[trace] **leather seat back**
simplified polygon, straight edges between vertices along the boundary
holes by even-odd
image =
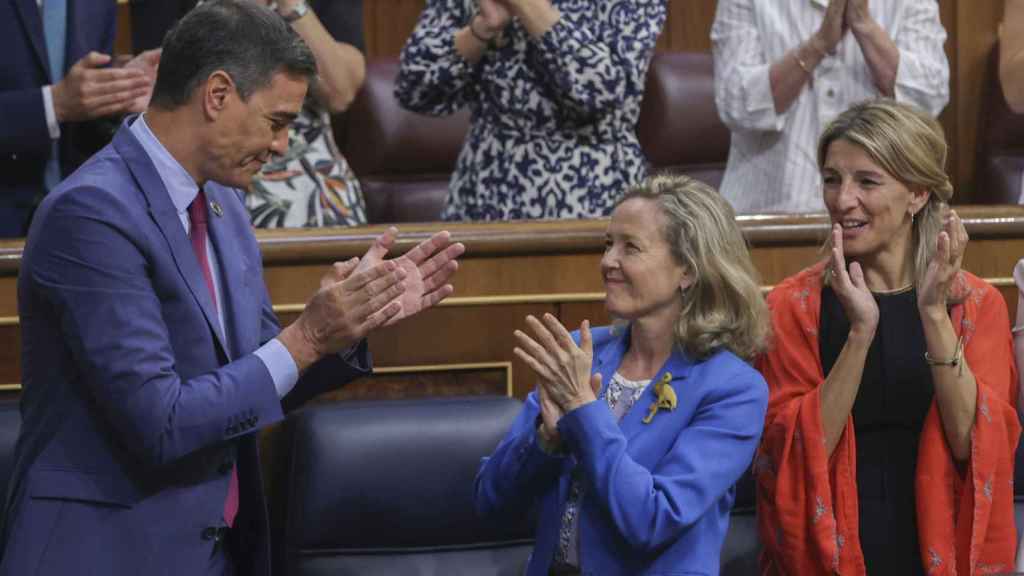
[[[638,128],[638,136],[652,173],[665,172],[690,175],[717,188],[721,181],[728,156],[731,133],[719,118],[714,99],[714,79],[712,55],[708,53],[667,52],[657,54],[653,57],[648,75]]]
[[[998,68],[999,44],[995,43],[990,56],[987,74],[991,80],[986,83],[979,108],[978,161],[978,188],[972,202],[984,204],[1014,204],[1022,202],[1022,181],[1024,174],[1024,115],[1012,113],[1006,102],[999,79]]]
[[[290,450],[290,464],[284,489],[287,500],[284,533],[286,574],[295,576],[390,575],[521,575],[532,546],[532,519],[520,514],[518,518],[478,518],[473,507],[474,478],[482,457],[490,455],[522,407],[520,401],[504,397],[470,397],[333,403],[315,406],[288,417],[283,432]]]
[[[431,117],[411,112],[401,107],[394,95],[399,62],[397,57],[375,58],[368,62],[364,85],[345,114],[335,126],[335,137],[340,150],[359,178],[366,199],[368,220],[372,223],[382,223],[438,220],[447,195],[449,180],[469,126],[469,112],[465,109],[451,116]]]

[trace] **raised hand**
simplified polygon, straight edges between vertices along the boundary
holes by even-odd
[[[945,314],[949,289],[960,270],[963,257],[969,237],[961,220],[956,212],[945,207],[943,230],[938,235],[936,249],[925,274],[922,286],[918,287],[918,307],[922,314],[929,312]]]
[[[482,23],[487,28],[486,33],[495,35],[501,32],[511,22],[511,14],[509,6],[505,0],[479,0],[479,17]]]
[[[601,376],[597,374],[591,375],[593,352],[589,322],[585,320],[580,327],[580,346],[576,345],[570,334],[552,314],[545,314],[543,323],[532,315],[527,316],[527,323],[533,333],[532,337],[517,329],[514,334],[519,343],[513,352],[536,372],[547,395],[561,410],[563,414],[595,400],[600,389]]]
[[[844,17],[845,23],[847,27],[856,31],[870,23],[872,19],[869,12],[868,5],[868,0],[846,0],[846,7]]]
[[[148,90],[132,102],[128,111],[132,113],[141,113],[147,109],[155,82],[161,55],[163,49],[158,48],[156,49],[144,51],[128,61],[123,67],[129,69],[141,69],[145,74],[149,81]]]
[[[354,259],[332,266],[321,280],[321,287],[308,302],[302,314],[279,334],[278,338],[291,354],[300,372],[320,358],[340,351],[355,344],[374,329],[385,324],[401,312],[400,298],[405,290],[404,282],[406,271],[393,261],[383,262],[364,270],[357,269],[360,261]]]
[[[858,331],[865,335],[873,336],[879,320],[879,311],[877,303],[866,284],[861,266],[856,262],[851,262],[848,270],[845,260],[842,239],[842,227],[838,224],[833,224],[832,233],[832,251],[829,266],[831,277],[831,286],[842,306],[850,323],[851,331]]]
[[[560,445],[560,435],[557,429],[557,423],[564,414],[557,404],[550,398],[545,385],[537,385],[537,395],[541,413],[541,422],[540,433],[549,447],[556,447]]]
[[[815,35],[816,47],[826,53],[831,54],[835,52],[836,47],[846,32],[847,28],[846,15],[849,0],[830,0],[826,12],[825,16],[819,29]]]
[[[74,64],[63,79],[52,87],[52,94],[55,113],[59,122],[79,121],[130,112],[138,99],[144,97],[151,92],[152,80],[141,67],[102,68],[111,61],[111,56],[91,51]]]
[[[462,243],[452,243],[448,231],[441,231],[416,246],[400,257],[390,260],[404,272],[403,291],[398,302],[401,307],[399,313],[389,319],[385,325],[390,325],[433,306],[454,292],[454,288],[448,282],[458,267],[457,258],[466,251]],[[398,234],[397,228],[391,227],[376,240],[359,262],[356,271],[364,271],[380,264],[395,242]]]

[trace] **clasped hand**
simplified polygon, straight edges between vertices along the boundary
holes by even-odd
[[[334,264],[321,279],[319,289],[308,302],[302,314],[280,334],[279,338],[292,355],[301,371],[323,356],[337,352],[353,345],[379,326],[388,326],[437,304],[455,290],[448,281],[458,268],[457,258],[466,250],[461,243],[452,243],[448,231],[439,232],[399,257],[389,260],[383,259],[397,239],[398,229],[391,227],[375,241],[363,257]]]
[[[533,337],[518,329],[514,333],[519,345],[514,348],[514,353],[535,371],[539,377],[538,398],[541,407],[542,431],[549,441],[558,441],[556,423],[565,414],[596,399],[601,387],[601,374],[591,374],[593,351],[592,338],[588,321],[583,321],[580,327],[580,345],[577,346],[568,330],[551,314],[545,314],[542,322],[530,314],[526,320]]]
[[[868,8],[868,0],[830,0],[822,23],[817,34],[823,44],[819,47],[829,54],[833,52],[847,30],[852,29],[856,30],[867,25],[872,21]]]

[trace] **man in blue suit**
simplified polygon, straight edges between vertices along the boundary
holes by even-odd
[[[333,265],[295,323],[280,330],[262,278],[261,257],[239,192],[272,153],[285,151],[289,123],[299,111],[316,68],[312,53],[276,13],[247,0],[208,1],[184,18],[166,40],[152,103],[146,114],[128,119],[110,143],[44,199],[32,224],[24,252],[18,294],[23,340],[23,419],[8,496],[0,575],[268,575],[268,524],[254,432],[281,419],[284,411],[309,397],[368,372],[365,334],[436,304],[454,289],[447,283],[464,248],[441,232],[395,260],[382,260],[397,232],[389,229],[361,258]]]
[[[109,141],[109,133],[90,120],[131,111],[149,90],[152,80],[141,67],[108,68],[116,26],[116,0],[0,0],[0,52],[4,62],[0,69],[0,238],[26,235],[30,214],[41,197],[101,146]]]

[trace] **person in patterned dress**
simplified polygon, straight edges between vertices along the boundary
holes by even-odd
[[[395,96],[404,107],[423,114],[446,115],[468,106],[472,113],[471,126],[455,167],[443,216],[446,220],[487,220],[596,217],[608,215],[623,191],[646,176],[646,162],[635,133],[646,75],[656,41],[666,20],[667,0],[429,0],[402,52]]]
[[[929,114],[910,105],[882,99],[854,105],[831,123],[819,140],[817,156],[832,227],[825,260],[784,280],[768,296],[776,344],[757,362],[771,391],[766,428],[754,468],[763,574],[923,575],[990,574],[1012,572],[1016,547],[1013,495],[1013,456],[1021,429],[1016,411],[1017,385],[1007,307],[999,290],[960,268],[968,237],[960,218],[948,205],[954,190],[944,169],[947,147],[941,126]]]
[[[572,335],[552,316],[526,318],[531,334],[516,330],[516,355],[536,372],[540,381],[504,439],[482,464],[476,479],[475,502],[481,515],[512,511],[525,515],[535,503],[539,508],[535,546],[526,573],[531,576],[558,574],[642,575],[647,574],[719,574],[720,553],[735,495],[734,485],[750,464],[761,433],[767,402],[767,385],[747,362],[764,349],[769,331],[768,314],[753,264],[731,207],[714,189],[689,177],[658,176],[629,191],[612,213],[601,268],[607,292],[606,305],[616,324],[591,330],[587,321]]]

